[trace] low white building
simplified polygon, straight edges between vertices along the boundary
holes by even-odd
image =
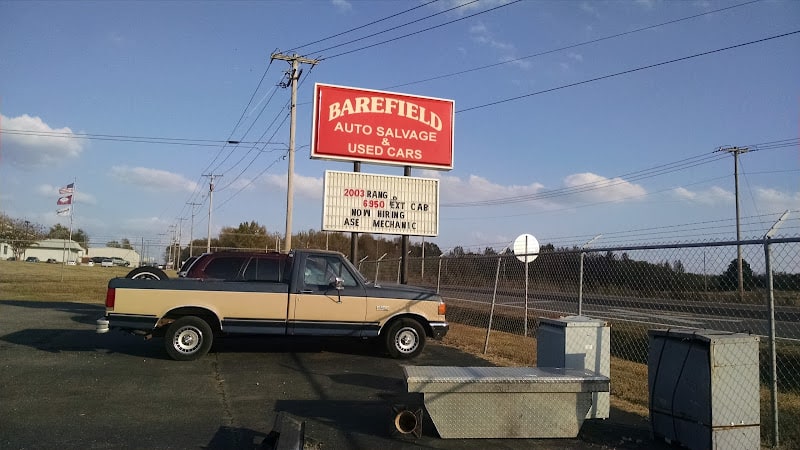
[[[119,248],[115,247],[90,247],[87,251],[86,257],[91,258],[99,257],[102,258],[120,258],[129,262],[131,267],[138,267],[141,261],[141,257],[138,252],[132,249]]]
[[[65,239],[47,239],[38,241],[24,251],[21,258],[23,260],[29,257],[36,257],[43,262],[52,259],[60,263],[72,261],[79,263],[84,256],[86,252],[77,242]]]
[[[5,242],[0,242],[0,260],[8,260],[8,259],[13,257],[14,255],[11,245]]]

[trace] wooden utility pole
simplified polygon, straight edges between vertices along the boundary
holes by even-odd
[[[190,233],[189,241],[190,239],[189,248],[190,252],[189,253],[189,257],[193,257],[193,227],[195,212],[194,207],[201,205],[200,203],[188,202],[187,201],[187,205],[189,205],[191,210]]]
[[[289,83],[283,87],[291,86],[291,93],[290,112],[291,110],[289,149],[287,176],[287,198],[286,227],[283,251],[287,253],[291,250],[292,230],[293,190],[294,157],[295,151],[296,116],[297,94],[297,86],[300,75],[299,64],[307,64],[314,65],[319,62],[316,60],[302,57],[296,54],[290,55],[286,55],[279,53],[275,53],[271,55],[271,61],[276,59],[291,62],[291,70],[287,73],[289,77]]]
[[[212,173],[203,175],[205,177],[210,177],[209,186],[209,206],[208,213],[207,236],[207,247],[206,252],[210,253],[211,234],[211,230],[213,202],[214,178],[217,177],[221,177],[224,175],[216,175]]]
[[[740,301],[744,296],[742,247],[740,243],[741,239],[740,218],[739,186],[738,167],[738,158],[739,154],[748,152],[750,148],[744,147],[726,147],[716,150],[719,151],[725,151],[734,155],[735,194],[736,226],[737,252],[738,278],[738,289]]]

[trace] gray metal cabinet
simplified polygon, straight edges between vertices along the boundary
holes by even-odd
[[[650,418],[653,435],[671,442],[677,442],[691,449],[760,449],[760,409],[758,355],[759,337],[751,335],[710,330],[688,329],[649,329],[648,378]]]
[[[583,316],[569,316],[556,319],[540,318],[537,333],[537,367],[556,367],[591,371],[603,376],[610,378],[610,328],[607,322]],[[609,417],[610,402],[608,392],[594,392],[592,406],[587,415],[586,419],[605,419]]]

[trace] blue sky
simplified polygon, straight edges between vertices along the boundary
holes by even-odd
[[[0,2],[0,211],[49,226],[66,220],[56,215],[57,188],[76,181],[75,226],[87,231],[96,245],[125,238],[135,241],[160,239],[183,216],[183,242],[189,240],[189,202],[197,203],[192,236],[205,238],[207,209],[205,173],[221,173],[214,197],[213,231],[254,219],[272,232],[284,233],[285,218],[289,89],[276,88],[289,64],[269,59],[273,51],[297,52],[322,61],[312,69],[306,65],[299,91],[293,232],[321,228],[323,171],[352,169],[352,164],[309,159],[312,95],[316,82],[452,99],[456,102],[454,169],[448,172],[413,170],[412,176],[440,178],[440,235],[433,239],[443,250],[458,245],[479,251],[488,246],[501,249],[523,232],[558,246],[579,245],[602,233],[602,245],[735,239],[733,156],[713,151],[722,146],[752,146],[739,160],[743,237],[761,237],[784,210],[800,210],[800,115],[800,33],[586,83],[580,82],[800,30],[800,2],[765,0],[583,45],[579,44],[744,3],[707,1],[477,1],[398,2],[337,0],[262,2]],[[420,8],[319,43],[298,47],[416,7]],[[364,164],[362,172],[402,175],[402,168]],[[457,9],[346,45],[340,44],[461,6]],[[227,140],[276,142],[269,145],[221,145]],[[368,48],[360,48],[452,21],[446,25]],[[531,196],[529,201],[508,203],[505,198]],[[788,227],[784,233],[795,237],[799,229]]]

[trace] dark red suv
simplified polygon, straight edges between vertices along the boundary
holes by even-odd
[[[259,281],[282,282],[288,279],[289,274],[285,272],[292,266],[286,263],[291,256],[275,252],[266,253],[254,252],[220,252],[202,254],[185,270],[185,278],[234,280],[247,281]]]

